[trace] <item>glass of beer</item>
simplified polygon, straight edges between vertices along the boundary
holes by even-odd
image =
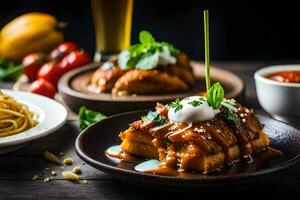
[[[110,56],[118,53],[122,50],[130,46],[131,36],[132,17],[133,9],[133,0],[91,0],[91,5],[93,17],[95,33],[96,48],[95,57],[94,59],[96,62],[102,59],[108,59]]]

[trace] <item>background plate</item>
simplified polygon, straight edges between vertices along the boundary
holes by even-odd
[[[137,110],[154,107],[157,102],[167,103],[177,98],[182,98],[193,95],[205,90],[204,69],[204,65],[201,63],[192,61],[191,64],[196,75],[197,79],[196,86],[184,93],[177,94],[157,95],[149,95],[125,96],[117,97],[107,93],[97,94],[92,92],[87,89],[91,75],[98,68],[100,64],[93,64],[77,69],[71,71],[65,74],[60,80],[58,86],[58,90],[64,101],[69,108],[77,113],[80,106],[85,105],[89,108],[103,113],[107,115],[115,114],[128,111]],[[238,76],[229,71],[218,68],[212,67],[211,72],[212,81],[220,81],[224,88],[225,92],[227,98],[236,98],[242,103],[244,99],[244,83]]]

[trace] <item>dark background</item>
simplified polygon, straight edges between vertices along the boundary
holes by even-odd
[[[165,40],[174,43],[177,47],[186,52],[194,59],[199,59],[203,60],[204,55],[203,46],[203,22],[202,11],[207,8],[210,10],[211,42],[211,55],[213,60],[296,60],[300,58],[300,6],[286,1],[273,1],[267,4],[263,4],[263,1],[214,1],[192,0],[170,1],[158,0],[154,1],[148,0],[135,0],[134,9],[132,37],[132,41],[135,42],[139,31],[145,29],[150,31],[159,40]],[[89,0],[11,0],[2,2],[0,8],[0,28],[15,17],[23,13],[31,11],[40,11],[49,13],[55,15],[58,19],[68,22],[69,25],[66,31],[66,40],[75,41],[87,49],[90,53],[94,53],[94,40],[93,27]]]

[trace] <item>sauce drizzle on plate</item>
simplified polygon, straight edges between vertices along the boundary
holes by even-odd
[[[241,162],[236,161],[227,166],[222,167],[222,170],[219,168],[209,173],[201,173],[193,171],[190,172],[182,170],[177,170],[167,166],[161,165],[161,162],[155,159],[145,160],[141,158],[138,158],[122,152],[119,145],[115,145],[108,148],[106,152],[107,157],[112,158],[111,160],[118,159],[118,163],[114,161],[117,167],[124,169],[130,170],[134,170],[139,172],[160,175],[166,176],[187,177],[192,177],[196,175],[223,175],[233,174],[252,171],[254,172],[267,166],[269,161],[273,158],[279,158],[283,156],[282,152],[272,148],[269,148],[261,152],[250,155],[256,159],[251,159],[250,163],[248,157],[242,158]]]

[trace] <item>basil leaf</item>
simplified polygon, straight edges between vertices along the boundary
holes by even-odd
[[[104,114],[91,110],[86,109],[86,107],[85,106],[81,106],[79,112],[79,117],[80,127],[82,130],[86,128],[92,124],[94,124],[94,123],[102,120],[106,118],[107,118]]]
[[[224,98],[224,90],[219,82],[218,82],[214,84],[213,84],[207,92],[207,100],[208,104],[214,108],[214,109],[218,109],[221,105],[222,102]]]
[[[158,63],[159,59],[159,53],[157,52],[154,53],[150,52],[145,54],[141,57],[141,58],[137,63],[135,67],[135,68],[140,69],[146,70],[148,69],[152,69],[156,67]]]
[[[150,32],[146,31],[141,31],[139,34],[139,40],[141,44],[151,44],[156,42],[154,38],[151,34]]]

